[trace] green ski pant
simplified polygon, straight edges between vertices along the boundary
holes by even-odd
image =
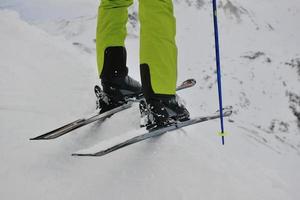
[[[148,64],[150,71],[151,86],[155,94],[175,94],[177,77],[177,49],[175,41],[176,29],[176,22],[173,13],[173,5],[172,0],[139,0],[139,18],[141,27],[140,32],[140,64]],[[101,75],[104,61],[104,52],[107,47],[114,46],[125,46],[125,39],[127,34],[126,25],[128,18],[128,7],[133,4],[133,0],[102,0],[98,12],[97,39],[96,37],[98,71]]]

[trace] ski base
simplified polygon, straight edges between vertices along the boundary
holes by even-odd
[[[137,131],[116,137],[109,140],[104,141],[88,149],[82,150],[72,154],[72,156],[102,156],[135,143],[154,137],[164,134],[164,133],[173,131],[184,127],[203,122],[215,119],[220,118],[220,114],[216,114],[208,116],[200,117],[199,117],[182,122],[178,122],[169,126],[154,130],[149,132],[144,129],[137,130]],[[228,117],[232,114],[232,110],[228,110],[224,112],[224,117]]]

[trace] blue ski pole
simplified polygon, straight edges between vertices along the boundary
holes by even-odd
[[[222,96],[221,77],[221,71],[220,60],[219,41],[218,27],[217,14],[217,5],[216,0],[212,0],[213,6],[213,16],[214,26],[215,44],[216,62],[217,72],[217,76],[218,88],[219,104],[220,116],[221,130],[222,142],[223,146],[225,144],[224,133],[223,113]]]

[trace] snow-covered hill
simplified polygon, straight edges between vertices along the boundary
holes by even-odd
[[[267,1],[241,1],[225,0],[220,2],[219,9],[222,64],[224,75],[225,102],[229,105],[233,105],[239,115],[237,121],[242,129],[247,128],[251,132],[260,132],[259,136],[254,138],[262,142],[266,139],[264,135],[272,136],[266,140],[274,140],[283,141],[283,145],[300,153],[300,90],[299,81],[300,59],[298,39],[300,32],[300,27],[296,25],[300,7],[296,0],[287,3],[277,0],[271,4]],[[179,50],[179,76],[181,80],[188,77],[192,74],[198,80],[200,89],[199,98],[204,101],[199,105],[199,99],[195,98],[191,104],[201,106],[202,111],[209,111],[217,108],[216,90],[213,41],[213,31],[210,1],[198,0],[190,0],[182,1],[176,0],[175,4],[177,23],[177,38]],[[52,34],[63,36],[83,52],[95,55],[95,37],[96,13],[89,16],[36,24]],[[127,44],[129,51],[129,61],[132,66],[138,66],[138,43],[139,29],[137,3],[129,9],[128,37]],[[135,74],[136,68],[132,68]],[[204,97],[200,94],[205,93]],[[275,147],[276,143],[271,145]]]
[[[224,125],[229,133],[224,147],[220,145],[220,139],[216,133],[219,129],[219,121],[212,121],[171,133],[134,145],[101,158],[76,158],[69,156],[72,152],[91,146],[99,141],[139,128],[139,118],[137,104],[134,108],[115,115],[103,124],[95,124],[81,129],[58,140],[45,142],[32,142],[28,139],[90,112],[94,110],[93,86],[97,81],[95,50],[94,44],[96,20],[96,12],[89,15],[52,21],[37,20],[28,24],[12,11],[0,10],[0,114],[0,199],[180,199],[288,199],[295,200],[300,198],[299,188],[300,176],[297,172],[300,166],[300,72],[299,37],[300,29],[297,23],[300,13],[300,4],[295,0],[283,1],[275,0],[271,2],[265,0],[241,1],[225,0],[220,2],[220,31],[224,97],[225,105],[233,105],[235,113]],[[218,108],[213,43],[213,33],[210,2],[202,0],[175,0],[175,8],[178,26],[177,40],[179,51],[179,81],[193,76],[198,82],[197,87],[180,93],[185,100],[193,116],[213,112]],[[129,36],[126,42],[129,54],[128,63],[131,75],[138,79],[138,41],[137,4],[130,9]]]

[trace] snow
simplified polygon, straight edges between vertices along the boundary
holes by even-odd
[[[98,2],[94,0],[64,0],[63,3],[59,0],[48,0],[44,1],[36,0],[0,0],[0,8],[9,8],[17,11],[20,13],[21,17],[31,22],[36,21],[34,22],[43,21],[50,21],[59,19],[63,19],[67,17],[75,17],[89,15],[90,13],[94,13],[97,8]]]
[[[225,119],[225,128],[228,133],[223,147],[218,133],[220,121],[216,120],[189,127],[138,143],[99,158],[74,157],[70,154],[93,146],[100,141],[139,131],[139,114],[138,105],[115,115],[101,124],[97,123],[84,127],[53,141],[28,141],[33,137],[93,112],[95,108],[93,85],[99,82],[97,78],[94,37],[98,2],[82,0],[60,2],[56,1],[19,1],[1,1],[0,7],[13,9],[19,12],[4,9],[0,10],[0,182],[0,199],[145,199],[228,199],[295,200],[300,199],[299,185],[300,181],[300,137],[299,120],[296,116],[300,111],[299,93],[300,69],[299,40],[300,28],[297,22],[300,14],[300,6],[297,0],[281,1],[254,0],[250,1],[242,0],[220,1],[219,13],[222,73],[225,106],[233,105],[234,113],[230,120]],[[179,52],[179,82],[191,77],[198,80],[197,86],[179,93],[185,100],[193,117],[216,111],[218,106],[213,44],[213,32],[210,1],[194,0],[185,1],[175,0],[175,11],[178,25],[177,32],[177,40]],[[128,25],[129,37],[126,42],[128,50],[128,64],[132,76],[139,80],[138,59],[138,25],[133,17]],[[129,9],[131,14],[135,16],[137,5]],[[29,5],[36,5],[40,12],[33,12],[36,8]]]

